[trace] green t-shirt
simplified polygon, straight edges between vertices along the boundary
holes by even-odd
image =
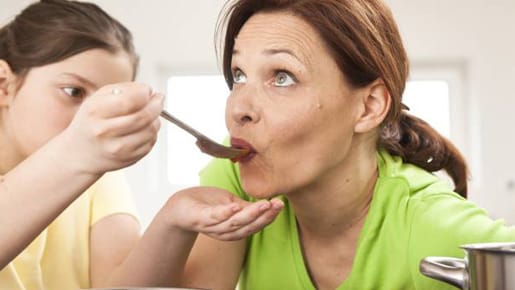
[[[464,251],[458,246],[471,243],[515,241],[515,228],[507,227],[502,220],[494,221],[490,219],[485,211],[452,191],[448,183],[414,165],[403,163],[401,158],[392,156],[382,149],[377,155],[379,175],[368,214],[359,238],[351,272],[347,278],[337,289],[341,290],[356,289],[362,290],[373,289],[399,290],[404,289],[450,289],[457,289],[448,284],[425,277],[419,271],[419,261],[426,256],[443,256],[464,258]],[[285,208],[269,226],[249,238],[247,252],[240,279],[240,290],[302,289],[315,289],[306,269],[299,241],[294,210],[283,196]],[[216,159],[200,173],[202,184],[226,189],[247,200],[254,200],[243,192],[240,184],[238,168],[228,160]]]

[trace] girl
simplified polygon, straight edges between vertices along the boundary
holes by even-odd
[[[72,289],[107,286],[170,286],[178,283],[177,265],[182,266],[198,230],[221,239],[236,239],[267,224],[278,211],[281,203],[263,202],[252,204],[237,200],[224,192],[213,191],[208,195],[192,192],[175,194],[158,214],[142,237],[128,188],[119,172],[107,173],[133,164],[149,152],[156,140],[163,97],[153,93],[147,85],[132,82],[136,74],[137,58],[129,31],[94,4],[62,0],[43,0],[28,7],[0,30],[0,185],[0,289]]]

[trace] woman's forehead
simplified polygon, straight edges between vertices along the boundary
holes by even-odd
[[[316,56],[319,55],[324,48],[322,39],[318,35],[316,31],[305,21],[301,18],[290,13],[282,12],[276,12],[272,13],[258,13],[251,17],[243,26],[235,40],[235,44],[234,49],[237,53],[244,50],[255,49],[264,51],[283,50],[292,52],[294,56],[306,63],[311,63]]]

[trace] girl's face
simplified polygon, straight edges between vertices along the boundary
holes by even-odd
[[[22,160],[60,133],[69,125],[75,113],[85,98],[92,94],[101,87],[108,84],[131,81],[133,73],[133,67],[128,55],[124,53],[113,54],[105,50],[99,49],[93,49],[78,54],[59,62],[31,69],[26,76],[18,90],[11,90],[1,103],[1,122],[2,146],[9,146],[12,153],[17,155],[17,160]]]
[[[232,67],[234,87],[227,101],[226,114],[226,123],[232,137],[232,144],[241,147],[251,146],[256,152],[240,162],[242,184],[245,190],[254,197],[264,198],[298,189],[330,176],[344,164],[353,140],[354,127],[358,117],[357,107],[359,90],[350,87],[321,39],[313,28],[299,17],[285,13],[260,13],[251,17],[242,28],[236,39],[232,59]]]

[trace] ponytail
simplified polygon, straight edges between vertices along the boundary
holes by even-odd
[[[455,192],[466,198],[467,196],[467,183],[468,169],[464,158],[456,147],[446,138],[441,135],[426,122],[414,116],[409,114],[405,111],[401,111],[399,119],[395,121],[389,122],[383,127],[380,137],[379,145],[386,149],[392,155],[400,156],[404,162],[410,163],[418,166],[428,171],[433,172],[444,169],[454,182],[455,188]]]

